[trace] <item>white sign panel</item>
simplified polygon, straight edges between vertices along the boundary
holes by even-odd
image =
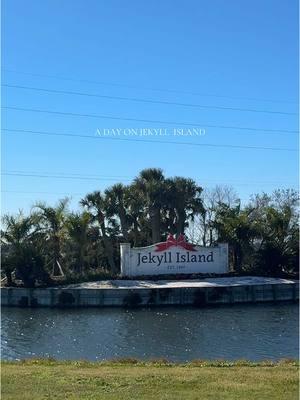
[[[209,273],[217,273],[221,274],[228,273],[228,244],[220,244],[214,247],[203,247],[187,243],[182,234],[177,240],[170,235],[166,242],[158,243],[147,247],[135,248],[131,248],[130,244],[126,243],[121,244],[121,275],[126,277],[153,275],[182,274]]]

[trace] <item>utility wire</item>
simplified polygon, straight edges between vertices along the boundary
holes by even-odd
[[[160,92],[179,94],[198,96],[206,97],[225,98],[237,100],[242,100],[259,101],[275,103],[281,103],[298,104],[298,101],[287,100],[283,100],[269,99],[246,97],[230,96],[211,94],[207,94],[203,93],[186,91],[164,88],[154,88],[144,87],[119,83],[108,82],[89,80],[85,80],[59,76],[28,72],[14,70],[12,69],[2,68],[3,71],[20,74],[31,76],[69,81],[83,83],[102,85],[120,87],[142,90],[146,90]]]
[[[200,127],[214,128],[223,129],[230,129],[251,131],[255,131],[273,133],[299,133],[295,130],[271,129],[260,128],[244,127],[230,126],[218,125],[202,124],[196,123],[190,123],[175,121],[171,121],[151,120],[145,119],[129,118],[117,116],[111,116],[95,114],[87,114],[67,112],[56,111],[39,109],[33,108],[27,108],[11,106],[4,106],[1,108],[5,109],[17,111],[44,113],[54,115],[59,115],[77,117],[82,117],[102,119],[106,119],[115,120],[136,122],[151,123],[157,123],[169,125]]]
[[[85,193],[70,193],[52,192],[47,192],[31,191],[27,191],[9,190],[1,190],[0,193],[17,194],[15,193],[30,194],[40,194],[57,195],[68,196],[84,196],[87,194]],[[245,201],[251,201],[251,199],[249,198],[242,198],[238,197],[238,200]]]
[[[54,175],[41,175],[35,174],[37,175],[31,174],[19,174],[1,173],[1,175],[11,176],[26,177],[40,178],[45,179],[43,178],[53,179],[57,179],[58,177]],[[247,182],[249,183],[233,183],[229,185],[232,186],[253,186],[268,185],[273,186],[274,184],[275,183],[271,183],[267,184],[266,182],[262,183],[257,182],[259,183]],[[76,178],[72,177],[65,176],[59,178],[66,179],[71,179],[86,180],[90,180],[92,179],[86,178],[82,178],[78,177]],[[203,180],[205,181],[201,181],[201,183],[210,184],[210,183],[215,185],[217,181],[211,182],[207,181]],[[293,186],[295,185],[288,184],[284,184],[287,186]],[[91,180],[101,181],[101,179],[93,179]],[[227,183],[222,183],[223,185],[227,185]],[[130,181],[128,180],[124,180],[128,182]]]
[[[298,152],[298,150],[293,148],[270,147],[260,146],[249,146],[239,145],[221,144],[199,143],[184,142],[161,140],[139,139],[128,139],[116,137],[113,138],[109,137],[104,137],[94,136],[79,134],[63,133],[49,132],[28,130],[10,129],[4,128],[2,130],[11,134],[27,134],[25,133],[36,135],[48,136],[80,138],[96,140],[107,140],[129,142],[143,143],[177,145],[206,147],[217,148],[247,149],[252,150],[262,150],[279,151]]]
[[[58,90],[37,87],[17,85],[2,84],[3,87],[19,89],[26,90],[36,91],[44,93],[48,93],[68,95],[84,96],[96,98],[110,99],[113,100],[129,101],[154,104],[171,105],[187,107],[208,109],[237,111],[257,113],[279,114],[284,115],[298,115],[298,113],[287,112],[266,110],[252,109],[244,108],[240,108],[221,106],[216,106],[199,104],[185,103],[166,101],[155,100],[138,98],[126,97],[104,95],[88,93],[74,91]]]
[[[29,194],[42,194],[53,195],[72,196],[83,196],[87,194],[85,193],[68,193],[56,192],[38,191],[29,191],[11,190],[1,190],[1,193],[8,193],[12,194],[16,193]]]
[[[116,179],[108,178],[102,178],[78,176],[69,176],[55,175],[35,174],[20,173],[6,172],[1,172],[1,175],[12,176],[27,177],[46,178],[65,179],[84,180],[103,181],[116,181]],[[124,181],[131,181],[128,179],[121,179]]]
[[[78,176],[74,176],[74,174],[66,173],[62,173],[65,175],[60,176],[59,173],[44,172],[26,171],[20,171],[6,170],[1,172],[2,175],[23,176],[33,177],[52,178],[57,178],[57,176],[64,179],[87,179],[89,178],[93,180],[103,180],[93,175],[88,175],[78,174]],[[273,185],[280,184],[293,185],[293,182],[267,181],[247,181],[246,185],[251,184],[266,184]],[[234,180],[230,180],[225,182],[221,182],[217,180],[212,180],[200,179],[201,183],[219,183],[223,185],[230,184],[240,184],[244,185],[245,183],[240,181]],[[134,178],[130,179],[126,179],[126,181],[133,181]]]
[[[111,178],[122,179],[131,178],[130,176],[114,175],[91,174],[72,173],[59,172],[55,172],[55,175],[63,175],[61,176],[67,175],[77,177],[87,177],[100,178]],[[2,172],[17,173],[33,173],[33,174],[37,173],[37,171],[33,171],[11,170],[7,170]],[[39,171],[40,173],[45,174],[51,174],[54,172],[49,172]]]

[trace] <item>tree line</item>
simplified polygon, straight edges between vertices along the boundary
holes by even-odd
[[[148,245],[166,240],[168,234],[179,235],[183,233],[190,242],[204,246],[212,246],[219,242],[229,242],[231,270],[237,273],[254,273],[278,276],[284,274],[292,274],[298,271],[299,248],[298,193],[292,189],[275,191],[270,195],[265,193],[253,195],[247,204],[242,206],[239,198],[231,187],[218,186],[211,190],[205,190],[192,179],[181,177],[166,178],[160,168],[143,169],[130,185],[118,183],[102,192],[96,191],[88,194],[80,200],[80,211],[76,212],[69,211],[67,198],[60,200],[56,206],[50,206],[42,202],[35,203],[28,216],[20,212],[16,215],[6,215],[2,216],[1,247],[2,272],[8,285],[13,285],[15,280],[21,280],[26,287],[31,287],[38,283],[50,284],[54,276],[64,275],[71,279],[76,277],[80,280],[101,276],[105,272],[108,277],[118,276],[119,270],[119,243],[128,242],[136,247]]]

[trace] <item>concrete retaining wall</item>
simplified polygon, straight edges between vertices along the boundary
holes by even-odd
[[[299,285],[297,282],[279,284],[204,287],[148,288],[119,288],[115,289],[111,288],[90,289],[78,288],[56,288],[36,289],[14,288],[1,288],[1,298],[2,306],[37,307],[93,307],[116,306],[128,307],[143,306],[178,305],[190,305],[201,306],[219,304],[248,303],[264,302],[297,301],[299,298]]]

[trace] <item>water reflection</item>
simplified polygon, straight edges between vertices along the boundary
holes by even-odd
[[[184,361],[198,358],[205,359],[239,359],[244,358],[252,360],[298,357],[298,306],[289,304],[282,305],[255,305],[200,309],[190,308],[170,308],[127,310],[119,309],[81,309],[75,310],[2,308],[2,359],[14,359],[51,356],[60,359],[81,359],[100,360],[118,357],[165,358],[176,361]]]

